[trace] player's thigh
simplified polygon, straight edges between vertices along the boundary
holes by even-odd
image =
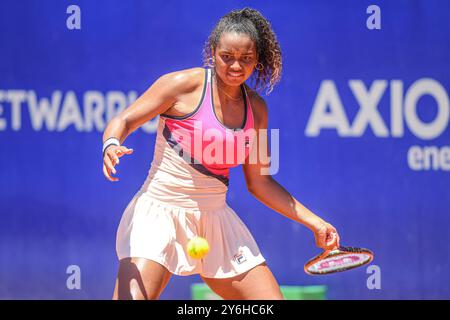
[[[158,299],[160,295],[170,280],[171,274],[165,267],[158,263],[144,258],[126,258],[119,261],[119,270],[113,297],[113,299],[125,300],[134,299],[132,300],[149,299]]]
[[[282,300],[283,298],[280,288],[275,278],[266,263],[263,263],[259,265],[243,274],[231,278],[219,279],[201,277],[205,282],[213,291],[224,299],[247,300]]]

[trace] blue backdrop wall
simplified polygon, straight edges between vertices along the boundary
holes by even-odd
[[[449,2],[429,0],[367,1],[212,1],[24,1],[2,0],[0,7],[0,298],[79,299],[109,299],[112,294],[118,263],[115,253],[115,232],[123,210],[145,179],[153,154],[155,135],[155,119],[133,133],[125,142],[136,151],[120,162],[118,183],[107,182],[102,173],[101,146],[103,129],[114,114],[127,106],[162,74],[201,65],[202,46],[217,20],[231,9],[253,6],[270,20],[282,47],[284,64],[282,81],[266,99],[269,106],[269,127],[280,130],[280,167],[274,177],[303,204],[336,226],[340,233],[342,244],[372,248],[375,253],[373,264],[380,268],[381,288],[370,290],[366,284],[370,275],[365,268],[325,277],[310,277],[303,272],[303,264],[319,251],[310,231],[267,208],[247,192],[241,168],[232,170],[228,201],[252,232],[280,284],[289,285],[326,284],[329,299],[392,299],[449,298],[450,225],[450,154],[449,115],[450,25],[448,21]],[[172,278],[162,299],[188,299],[190,284],[201,280],[198,276]],[[66,285],[70,265],[79,266],[81,273],[81,290],[69,290]],[[67,7],[78,4],[81,15],[81,29],[69,29]],[[374,3],[380,8],[381,29],[369,29],[367,8]]]

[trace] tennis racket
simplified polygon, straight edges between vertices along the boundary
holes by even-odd
[[[354,247],[348,247],[340,246],[331,250],[327,250],[311,259],[305,264],[304,269],[307,274],[312,275],[322,275],[345,271],[365,265],[369,263],[373,260],[373,253],[369,249]]]

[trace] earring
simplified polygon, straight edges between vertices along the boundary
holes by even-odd
[[[262,63],[258,62],[255,67],[256,70],[260,71],[264,69],[264,65]]]
[[[213,57],[209,57],[211,58],[208,58],[206,64],[207,62],[207,66],[214,67],[214,64],[215,62]]]

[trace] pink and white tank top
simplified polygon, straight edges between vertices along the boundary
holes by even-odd
[[[229,182],[229,169],[243,163],[248,156],[255,137],[254,120],[251,104],[244,85],[240,86],[244,97],[244,124],[239,128],[229,128],[219,121],[215,111],[212,90],[212,70],[208,68],[205,71],[205,82],[202,95],[198,106],[190,113],[180,117],[160,114],[161,133],[164,139],[157,139],[157,143],[165,143],[189,165],[198,172],[219,180],[227,187]]]

